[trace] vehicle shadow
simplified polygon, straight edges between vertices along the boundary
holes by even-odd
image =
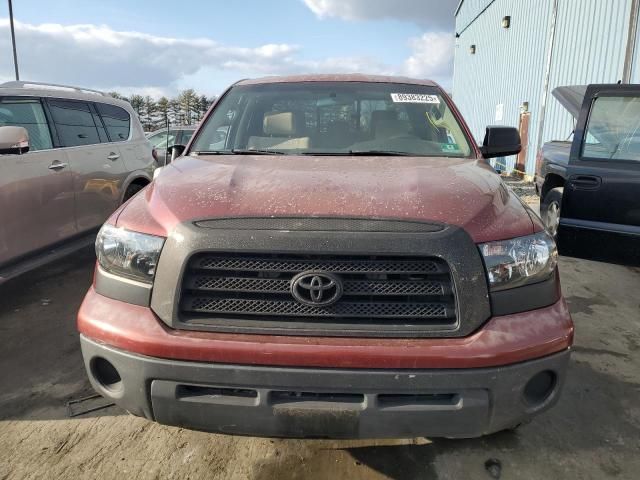
[[[431,439],[419,444],[379,445],[372,441],[373,446],[352,446],[345,442],[311,441],[281,441],[281,451],[291,453],[262,460],[254,469],[256,479],[263,480],[277,478],[282,480],[326,478],[319,473],[327,473],[325,466],[337,461],[340,454],[346,454],[356,471],[363,470],[362,474],[353,473],[349,478],[370,478],[371,470],[386,478],[398,480],[426,479],[493,478],[486,465],[487,461],[498,461],[497,474],[503,478],[599,478],[624,473],[640,446],[640,424],[631,412],[638,397],[639,385],[593,368],[587,362],[572,358],[563,396],[554,408],[520,428],[473,439]],[[589,452],[596,452],[613,445],[606,455],[591,456]],[[574,473],[567,476],[568,464]]]
[[[67,418],[67,401],[90,396],[93,392],[85,373],[76,328],[76,314],[84,296],[91,283],[95,258],[92,248],[86,248],[44,267],[11,280],[0,286],[0,335],[2,342],[0,353],[0,386],[0,420],[14,420],[19,419],[42,420]],[[121,410],[113,407],[93,412],[92,416],[121,414]],[[82,411],[86,406],[81,403],[75,406],[74,411]]]

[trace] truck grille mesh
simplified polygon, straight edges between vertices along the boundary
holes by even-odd
[[[186,324],[233,325],[236,330],[284,330],[321,334],[327,330],[348,332],[354,329],[363,332],[370,330],[391,329],[396,333],[406,330],[424,329],[453,330],[457,325],[455,297],[448,265],[440,259],[407,257],[268,254],[200,253],[191,257],[183,277],[180,310],[181,321]],[[304,272],[320,272],[332,275],[341,283],[342,295],[335,303],[325,306],[310,305],[299,301],[291,294],[291,284],[295,276]]]

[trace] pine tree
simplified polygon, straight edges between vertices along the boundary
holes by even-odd
[[[129,102],[134,110],[137,114],[141,121],[143,120],[144,102],[144,98],[140,95],[134,94],[130,96]]]
[[[201,120],[205,115],[209,108],[213,102],[213,99],[209,99],[206,95],[201,95],[199,98],[199,120]]]
[[[108,95],[116,99],[118,99],[128,101],[128,99],[119,93],[115,91],[110,91],[112,92],[108,92]]]
[[[157,107],[157,113],[159,114],[158,127],[160,128],[165,127],[169,119],[170,109],[170,100],[163,96],[158,100],[156,105]]]
[[[145,128],[147,132],[153,130],[154,124],[154,116],[156,112],[157,106],[155,102],[150,95],[144,96],[143,114],[144,112]]]
[[[184,119],[183,121],[185,125],[189,125],[193,123],[194,118],[194,114],[197,109],[195,108],[197,103],[198,99],[193,89],[188,89],[183,91],[179,94],[177,99],[180,105],[181,111],[184,115]]]
[[[169,113],[170,123],[174,125],[182,124],[184,120],[184,116],[181,110],[180,102],[176,99],[171,99],[169,102]]]
[[[115,91],[108,93],[114,98],[121,99],[129,102],[138,116],[146,131],[166,127],[167,121],[172,125],[191,125],[200,121],[204,116],[216,98],[198,94],[192,89],[182,90],[175,98],[160,97],[156,102],[150,95],[142,96],[134,93],[128,98]]]

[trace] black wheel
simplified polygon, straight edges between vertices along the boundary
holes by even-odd
[[[563,187],[556,187],[549,191],[541,201],[540,209],[541,217],[549,234],[550,234],[555,238],[557,234],[558,230],[563,191]]]
[[[123,202],[126,202],[144,188],[144,186],[139,184],[131,184],[127,189],[124,196]]]

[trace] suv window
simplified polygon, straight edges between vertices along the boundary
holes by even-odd
[[[130,114],[123,108],[108,104],[96,103],[96,106],[106,127],[111,142],[125,141],[129,138],[130,126]]]
[[[30,150],[35,151],[53,148],[51,135],[45,114],[41,102],[35,99],[5,98],[0,100],[0,126],[15,126],[24,127],[28,132],[29,136]]]
[[[49,100],[49,104],[50,108],[62,146],[67,147],[96,144],[101,143],[97,127],[94,120],[89,104],[85,102],[64,100]]]
[[[583,146],[582,157],[610,160],[623,160],[640,161],[640,97],[627,96],[623,97],[608,97],[604,96],[596,99],[593,104],[588,123]]]
[[[149,137],[149,140],[153,148],[165,149],[166,148],[172,147],[175,143],[178,131],[174,130],[170,130],[168,138],[167,140],[167,132],[165,131],[157,133]]]

